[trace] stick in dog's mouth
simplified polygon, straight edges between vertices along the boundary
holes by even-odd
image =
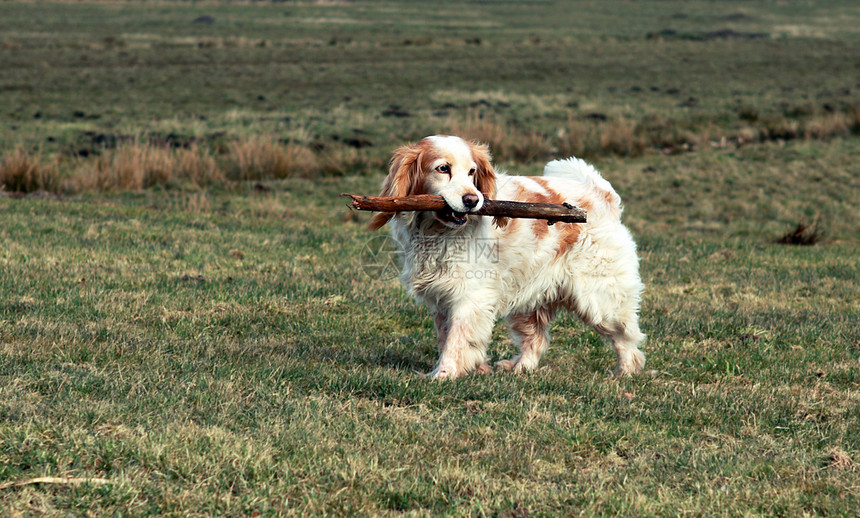
[[[393,213],[404,211],[432,211],[439,220],[457,225],[464,225],[469,214],[498,217],[544,219],[550,224],[557,222],[574,223],[586,223],[586,211],[570,204],[531,203],[514,201],[485,199],[483,205],[479,210],[467,213],[453,211],[440,195],[415,195],[395,197],[374,197],[343,193],[342,195],[353,199],[351,204],[354,209]]]
[[[447,206],[443,209],[435,211],[435,214],[438,219],[444,222],[451,223],[458,226],[466,224],[467,220],[467,213],[454,211],[451,207]]]

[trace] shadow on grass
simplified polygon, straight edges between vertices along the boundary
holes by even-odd
[[[380,366],[407,373],[419,373],[423,374],[431,370],[434,359],[432,355],[428,354],[420,347],[416,345],[416,350],[410,350],[388,349],[380,350],[369,350],[364,358],[358,361],[363,364]]]

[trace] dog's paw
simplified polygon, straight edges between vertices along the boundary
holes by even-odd
[[[427,378],[431,380],[441,380],[452,379],[456,378],[456,374],[454,372],[450,372],[446,370],[435,370],[427,374]]]
[[[509,372],[519,373],[524,371],[523,364],[521,360],[521,356],[515,356],[515,357],[508,359],[498,361],[495,365],[498,369]]]
[[[459,377],[459,372],[455,366],[442,365],[438,366],[432,371],[428,373],[427,378],[433,380],[438,380],[453,379]]]
[[[619,378],[626,375],[634,375],[638,374],[643,370],[645,362],[645,356],[638,348],[618,360],[619,362],[612,375],[615,378]]]
[[[489,374],[493,372],[493,371],[492,367],[487,363],[485,362],[481,364],[474,370],[478,374]]]

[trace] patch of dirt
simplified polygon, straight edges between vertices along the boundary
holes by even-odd
[[[849,454],[840,448],[831,448],[827,453],[825,460],[826,466],[832,469],[847,470],[853,470],[855,466],[854,462],[849,455]]]
[[[800,246],[811,246],[821,241],[821,235],[818,227],[817,220],[810,225],[806,225],[802,223],[798,223],[793,230],[790,231],[777,240],[777,243]]]
[[[751,40],[767,38],[769,36],[767,33],[745,32],[739,32],[732,29],[720,29],[715,31],[703,32],[680,32],[674,29],[668,28],[658,31],[648,32],[645,38],[651,40],[668,39],[692,41],[737,40]]]
[[[19,200],[24,199],[46,200],[55,201],[63,201],[63,199],[60,195],[43,190],[39,190],[28,193],[22,192],[11,192],[0,190],[0,198],[6,198]]]
[[[389,108],[382,111],[382,115],[386,117],[406,118],[411,117],[411,113],[403,109],[399,106],[395,105],[390,105]]]

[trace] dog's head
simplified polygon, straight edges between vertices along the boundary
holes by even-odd
[[[383,183],[381,196],[403,196],[419,194],[441,195],[447,203],[447,208],[433,213],[434,218],[449,228],[458,228],[467,224],[471,215],[483,206],[485,198],[494,198],[496,194],[496,177],[491,161],[491,156],[486,145],[475,142],[469,142],[454,136],[432,136],[423,139],[416,144],[404,146],[396,150],[392,158],[389,173]],[[392,213],[378,213],[370,220],[370,228],[375,230],[386,224],[396,214]],[[504,225],[504,218],[496,218],[496,225]]]

